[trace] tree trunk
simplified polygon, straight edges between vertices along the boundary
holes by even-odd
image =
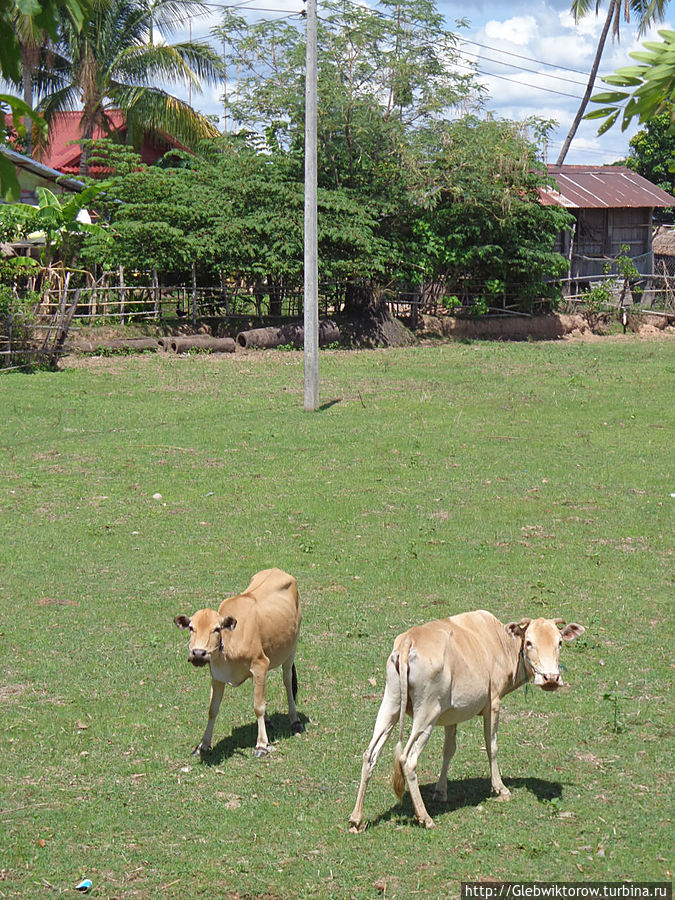
[[[34,52],[31,52],[31,48],[24,45],[22,48],[22,74],[23,100],[28,106],[32,108],[33,102],[33,84]],[[26,156],[32,156],[32,134],[33,122],[29,117],[25,117],[23,121],[26,131],[24,150]]]
[[[349,282],[346,288],[343,314],[349,318],[374,320],[379,322],[391,321],[393,317],[387,304],[384,290],[380,285],[367,282]]]
[[[582,119],[591,96],[610,26],[615,14],[617,0],[610,0],[607,16],[601,33],[586,89],[580,105],[556,162],[557,167],[563,165],[565,159],[571,143]]]
[[[270,303],[269,314],[273,317],[282,317],[282,310],[284,294],[283,279],[274,279],[268,276],[267,280]]]

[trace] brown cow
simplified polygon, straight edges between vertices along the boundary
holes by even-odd
[[[265,691],[268,670],[281,666],[287,698],[292,732],[296,734],[304,730],[296,709],[297,677],[294,661],[301,620],[300,601],[295,578],[279,569],[273,568],[256,573],[244,593],[225,599],[217,610],[201,609],[191,617],[180,615],[173,619],[177,627],[190,630],[188,661],[197,667],[209,665],[211,674],[211,695],[206,729],[194,753],[206,752],[210,749],[215,720],[222,700],[225,684],[239,685],[252,676],[254,685],[254,710],[257,718],[258,732],[255,755],[263,756],[270,751],[266,723]]]
[[[563,620],[528,619],[505,625],[488,612],[481,610],[454,616],[415,627],[397,637],[386,667],[386,686],[370,744],[364,754],[360,785],[350,824],[352,831],[362,831],[364,794],[377,759],[395,724],[399,722],[399,740],[395,751],[394,788],[400,800],[407,782],[418,821],[428,827],[435,825],[425,808],[419,789],[416,771],[417,762],[434,726],[444,726],[445,732],[442,767],[433,795],[435,800],[447,800],[447,770],[455,750],[457,724],[479,715],[483,716],[485,741],[490,767],[492,788],[501,800],[511,797],[502,780],[497,761],[497,731],[502,697],[531,680],[545,690],[556,690],[562,683],[559,668],[559,654],[563,641],[572,641],[586,630],[573,622],[563,628]],[[403,748],[403,723],[406,712],[412,716],[411,735]]]

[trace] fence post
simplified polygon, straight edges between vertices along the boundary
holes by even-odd
[[[193,261],[192,266],[192,321],[193,327],[196,327],[197,319],[197,296],[196,273],[196,262]]]
[[[119,275],[120,297],[119,303],[121,324],[125,324],[125,300],[126,294],[124,284],[124,265],[119,265]]]
[[[153,265],[152,270],[152,288],[154,304],[153,315],[155,322],[158,318],[159,312],[159,287],[157,269]]]
[[[229,319],[230,312],[229,305],[229,298],[227,288],[226,280],[224,271],[220,270],[221,291],[225,308],[225,313],[227,318]]]

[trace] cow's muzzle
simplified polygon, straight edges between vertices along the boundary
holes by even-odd
[[[209,663],[210,655],[205,649],[194,649],[190,651],[188,659],[195,667],[201,667]]]
[[[544,691],[555,691],[563,684],[560,673],[555,673],[553,674],[543,674],[541,686]]]

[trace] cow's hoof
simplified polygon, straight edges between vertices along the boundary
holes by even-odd
[[[268,747],[256,747],[254,751],[254,757],[261,758],[267,756],[270,752]]]
[[[302,734],[305,730],[304,726],[302,722],[298,720],[298,721],[291,723],[291,730],[294,735]]]
[[[200,742],[191,753],[191,757],[198,757],[204,754],[209,752],[210,747],[203,746]]]
[[[361,823],[350,822],[349,833],[355,834],[359,834],[365,832],[366,828],[365,824]]]
[[[506,787],[503,791],[499,791],[494,798],[497,801],[504,802],[508,801],[512,799],[512,794]]]
[[[428,818],[424,820],[421,820],[420,825],[421,824],[427,829],[435,828],[436,824],[433,819],[429,818]]]

